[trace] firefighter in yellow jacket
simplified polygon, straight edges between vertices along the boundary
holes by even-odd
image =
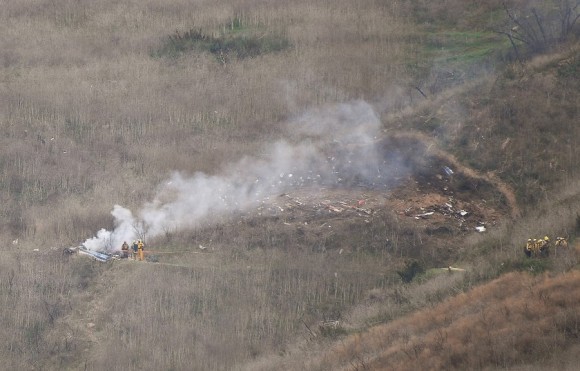
[[[541,256],[546,257],[549,255],[550,251],[550,240],[548,236],[543,237],[545,238],[539,240],[539,249],[538,249]]]
[[[144,242],[143,244],[142,240],[138,240],[137,244],[138,252],[138,257],[139,261],[143,261],[144,259]]]

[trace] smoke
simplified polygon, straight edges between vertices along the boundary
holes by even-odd
[[[310,111],[289,123],[287,139],[272,144],[265,149],[265,155],[260,158],[248,157],[226,167],[217,176],[199,172],[190,177],[175,171],[159,188],[154,199],[144,204],[135,218],[130,210],[116,204],[112,212],[115,227],[113,231],[100,230],[96,236],[85,241],[83,245],[92,250],[118,250],[123,241],[156,237],[167,232],[198,226],[226,215],[256,207],[264,198],[304,186],[350,186],[360,183],[370,187],[384,185],[384,179],[391,165],[381,158],[379,149],[374,145],[380,129],[380,121],[370,104],[360,101]]]
[[[137,225],[136,221],[131,212],[131,211],[118,205],[115,205],[111,213],[114,218],[114,225],[115,227],[113,231],[102,229],[98,231],[95,237],[87,239],[83,244],[87,249],[99,251],[102,250],[116,250],[112,247],[117,247],[118,250],[123,242],[134,239],[137,233],[136,227]]]

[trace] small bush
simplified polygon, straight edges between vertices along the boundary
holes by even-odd
[[[417,274],[425,273],[425,268],[416,260],[410,260],[405,263],[405,266],[403,270],[396,272],[400,277],[404,283],[410,283]]]
[[[557,72],[560,77],[565,78],[573,78],[580,75],[580,57],[574,56],[568,60],[561,63],[558,67]]]
[[[335,322],[328,324],[327,323],[323,323],[319,325],[319,329],[320,335],[326,338],[335,338],[347,334],[347,331],[338,322],[334,323]]]
[[[211,36],[206,34],[200,29],[192,29],[182,34],[176,31],[174,35],[168,37],[164,46],[154,53],[155,56],[160,56],[176,57],[186,52],[195,51],[208,52],[212,54],[221,62],[225,62],[232,58],[243,59],[256,57],[263,54],[278,52],[288,48],[291,44],[286,37],[280,34],[262,35],[255,35],[250,33],[242,35],[232,33],[238,29],[231,28],[231,33],[223,34],[217,37]]]
[[[175,34],[168,37],[165,44],[157,53],[157,55],[175,57],[185,52],[197,49],[206,50],[211,47],[211,38],[200,31],[202,30],[190,30],[183,34],[176,30]]]

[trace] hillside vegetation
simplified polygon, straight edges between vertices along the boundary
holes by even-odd
[[[0,8],[0,212],[0,358],[4,369],[58,370],[483,369],[573,369],[578,362],[579,332],[578,303],[580,210],[579,138],[580,66],[578,3],[574,1],[387,1],[369,0],[210,1],[8,0]],[[119,260],[102,263],[62,251],[119,226],[119,211],[136,217],[130,232],[146,240],[147,261]],[[527,258],[523,252],[526,239],[565,236],[570,246],[547,257]]]
[[[350,338],[323,358],[322,364],[328,369],[339,369],[341,363],[366,369],[384,369],[413,370],[427,366],[431,369],[470,369],[493,368],[510,369],[519,366],[528,368],[537,362],[539,369],[573,369],[578,359],[579,316],[575,308],[578,299],[578,288],[579,272],[575,271],[553,278],[544,276],[532,277],[524,273],[509,273],[487,284],[452,298],[432,308],[425,309],[388,324],[375,327],[365,333]],[[560,356],[569,350],[569,356]]]

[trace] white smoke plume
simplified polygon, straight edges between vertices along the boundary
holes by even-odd
[[[96,236],[85,241],[83,245],[92,250],[119,250],[122,242],[142,238],[153,238],[166,232],[194,227],[228,214],[249,209],[268,196],[279,194],[301,186],[318,185],[345,185],[349,182],[365,182],[372,185],[389,171],[374,144],[380,128],[380,121],[372,107],[363,101],[319,109],[309,112],[289,123],[289,139],[272,144],[265,158],[246,158],[225,168],[219,175],[209,175],[199,172],[190,177],[176,171],[160,187],[154,199],[145,204],[135,218],[130,210],[115,204],[112,214],[115,219],[114,231],[100,230]]]
[[[115,205],[111,213],[114,217],[115,227],[113,231],[102,229],[98,231],[95,237],[87,239],[83,244],[87,249],[96,251],[109,250],[118,250],[124,241],[129,241],[135,238],[137,230],[135,228],[137,224],[130,210],[129,210],[118,205]]]

